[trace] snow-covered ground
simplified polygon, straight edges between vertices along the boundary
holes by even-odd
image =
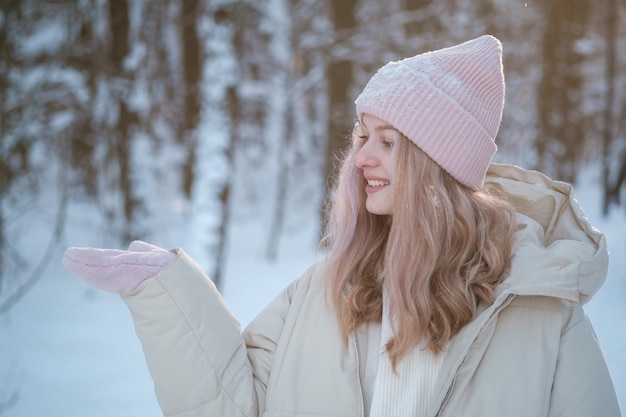
[[[16,402],[13,407],[0,413],[4,417],[149,417],[161,415],[153,392],[152,383],[128,311],[118,296],[94,290],[68,273],[60,264],[64,245],[100,245],[101,241],[94,236],[94,226],[85,218],[75,222],[77,213],[71,212],[66,238],[40,282],[28,295],[7,314],[0,316],[0,405],[8,399]],[[317,255],[315,241],[317,230],[311,225],[288,231],[283,240],[280,260],[272,264],[263,259],[263,231],[259,224],[242,224],[232,227],[228,263],[225,273],[223,293],[234,313],[244,325],[285,286],[299,275]],[[586,308],[602,346],[622,404],[626,404],[626,331],[626,213],[615,209],[607,219],[600,215],[600,193],[596,188],[585,186],[575,193],[593,223],[606,234],[612,254],[607,282]],[[46,238],[34,236],[24,241],[34,253],[41,253]],[[41,222],[49,221],[43,215]]]

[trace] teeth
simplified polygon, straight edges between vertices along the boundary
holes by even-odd
[[[374,187],[379,187],[390,184],[386,181],[374,180],[367,180],[369,186]]]

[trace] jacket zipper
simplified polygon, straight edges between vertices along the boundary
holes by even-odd
[[[440,417],[452,394],[458,375],[458,371],[463,365],[467,356],[465,356],[460,364],[455,371],[455,375],[448,388],[445,396],[435,416],[436,417]],[[474,339],[471,345],[473,345],[480,336],[483,330],[494,318],[498,316],[499,312],[510,303],[514,296],[514,294],[509,294],[503,302],[499,306],[495,308],[493,312],[489,318],[481,328]]]

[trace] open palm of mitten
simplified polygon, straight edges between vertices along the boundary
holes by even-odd
[[[133,241],[127,250],[103,249],[88,247],[70,247],[64,252],[63,264],[69,271],[96,288],[115,293],[127,293],[133,290],[144,281],[155,276],[175,258],[175,254],[164,249],[142,241]]]

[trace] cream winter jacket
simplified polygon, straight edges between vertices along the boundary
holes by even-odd
[[[570,194],[570,185],[550,180],[541,174],[514,167],[493,164],[487,180],[502,185],[518,209],[520,222],[527,224],[516,236],[516,249],[510,276],[498,287],[496,301],[483,309],[450,343],[438,380],[429,416],[458,416],[504,417],[523,416],[614,417],[620,415],[617,399],[606,365],[591,326],[581,307],[599,288],[607,275],[608,255],[604,236],[592,227]],[[356,417],[364,414],[355,339],[342,337],[333,313],[326,303],[323,286],[324,268],[323,260],[316,263],[286,289],[242,332],[216,289],[200,268],[181,250],[177,250],[177,259],[154,278],[145,281],[132,293],[123,296],[131,312],[155,385],[156,394],[164,415],[184,417],[254,417]]]

